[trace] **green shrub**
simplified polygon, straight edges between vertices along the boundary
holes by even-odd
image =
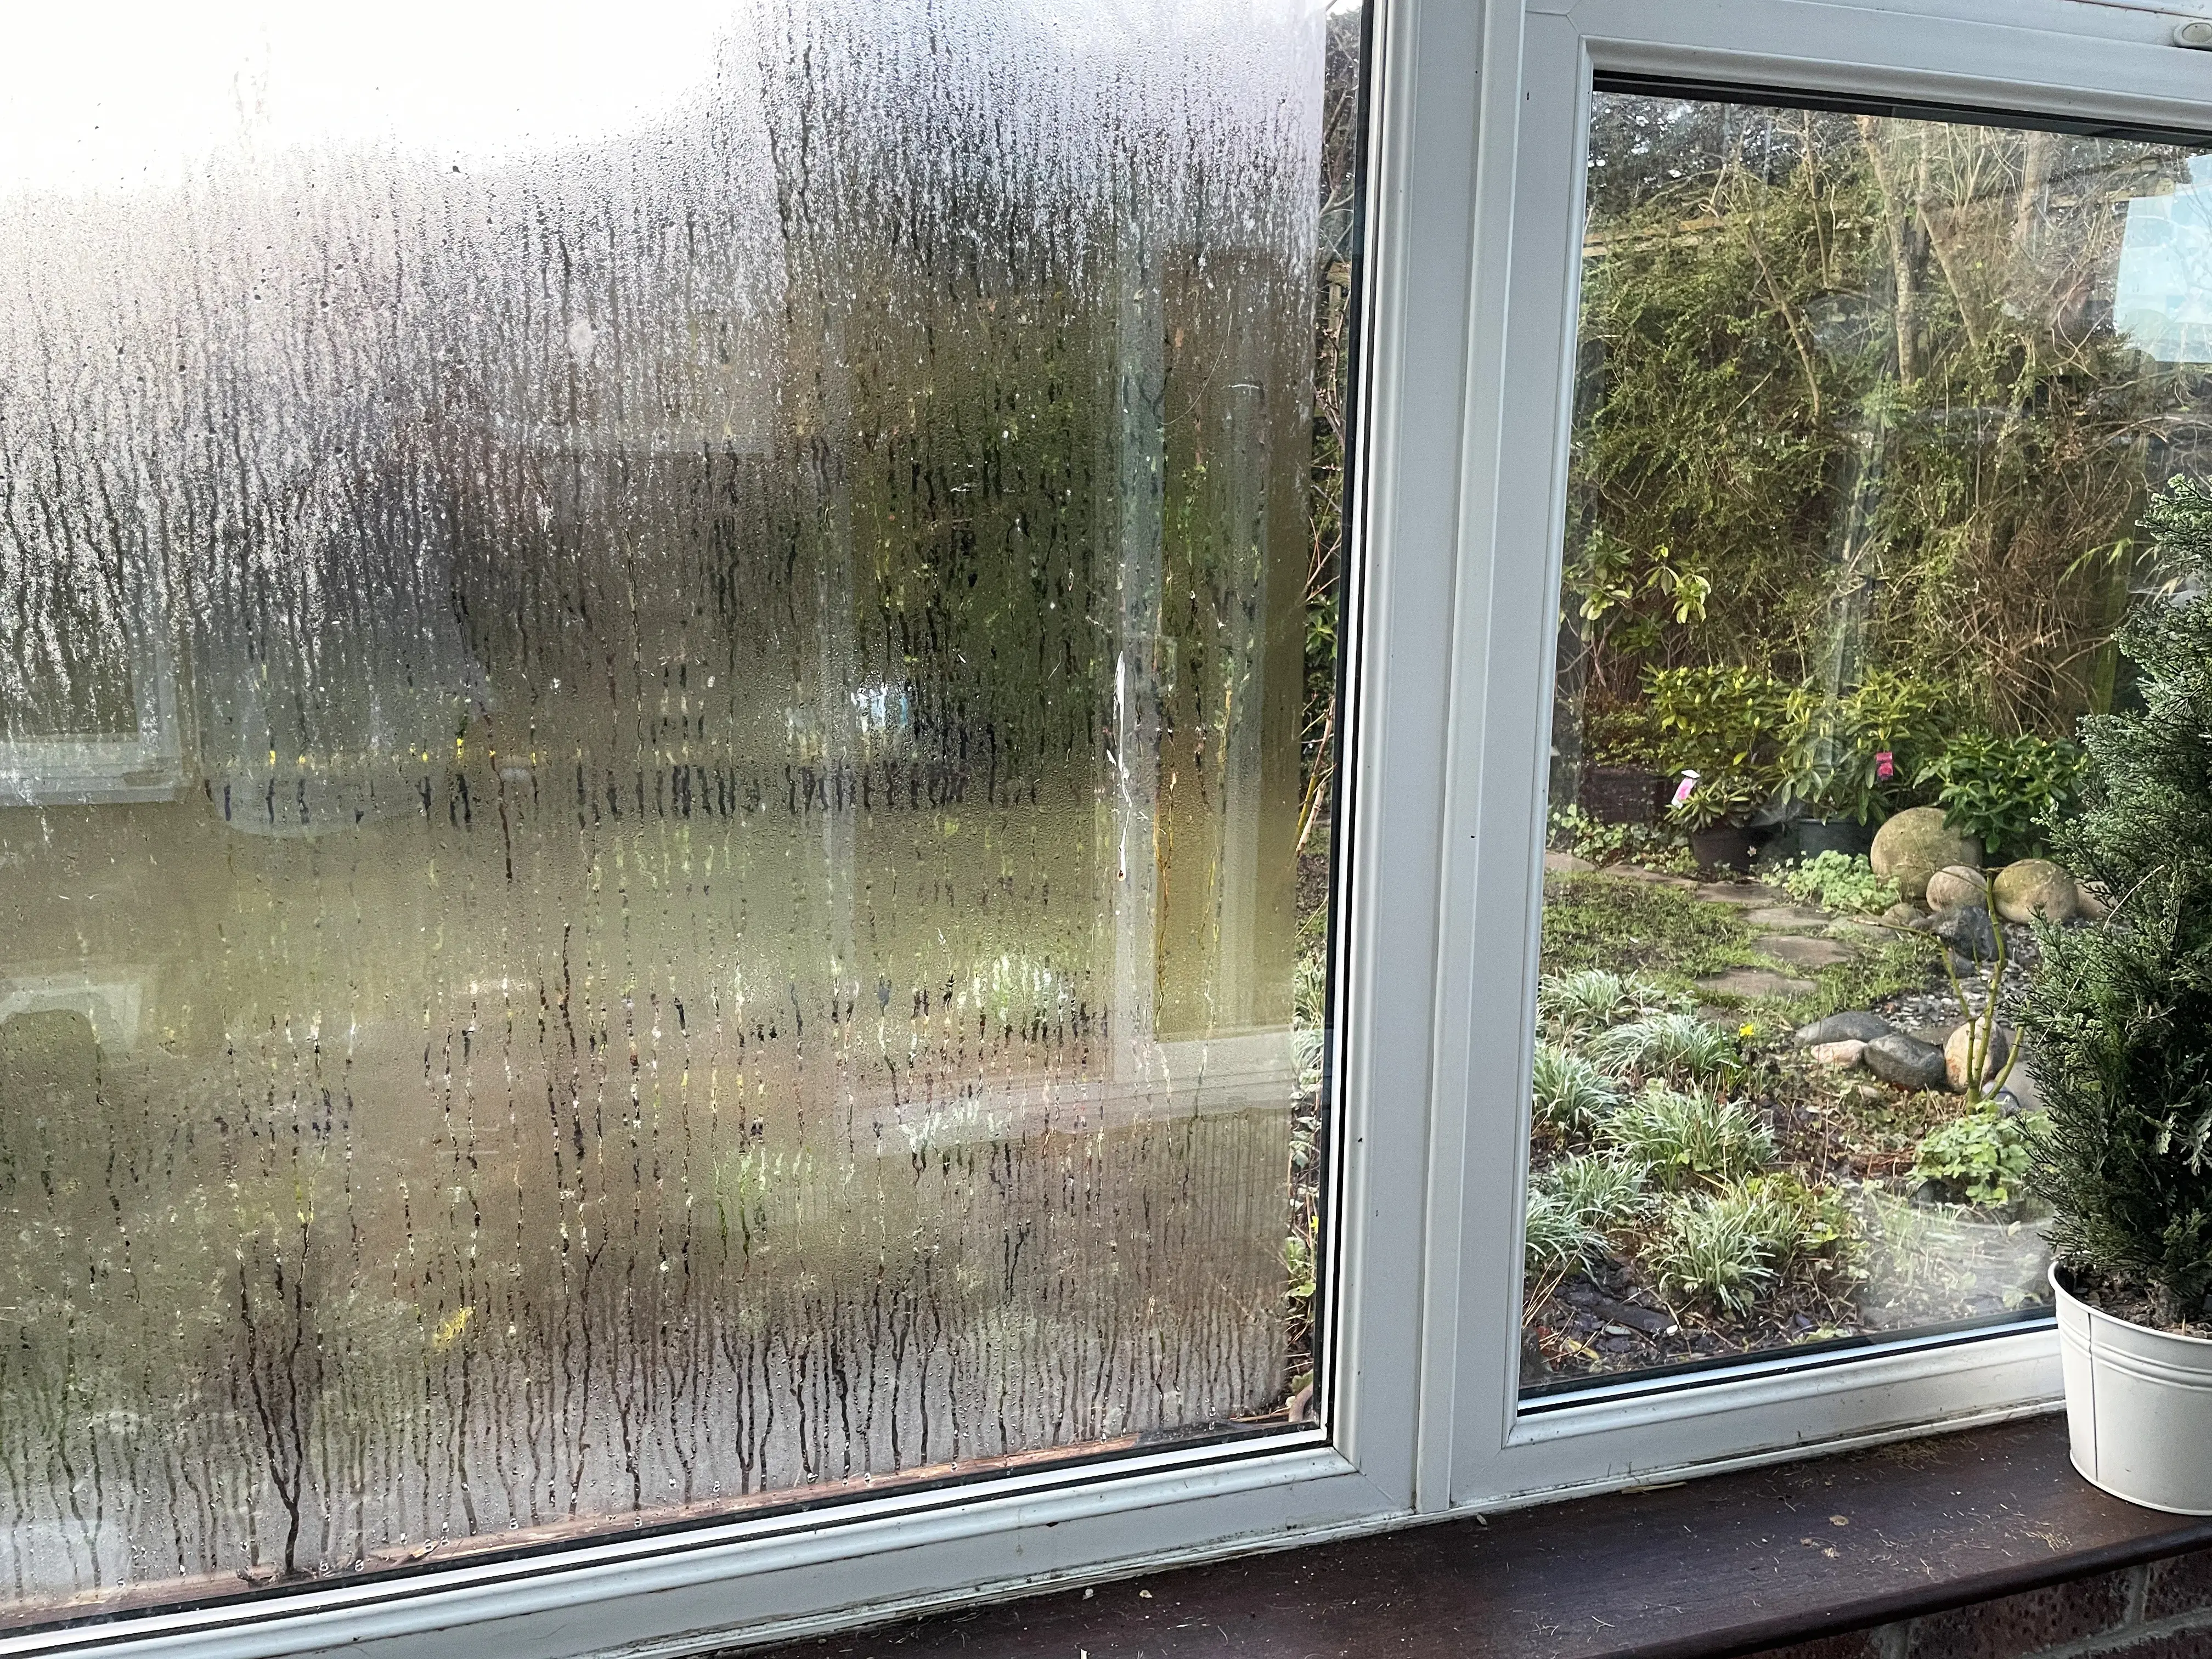
[[[1941,744],[1947,696],[1943,689],[1920,678],[1875,668],[1865,672],[1857,686],[1838,696],[1809,686],[1794,693],[1786,734],[1785,792],[1819,813],[1863,823],[1877,822],[1909,801],[1913,775]],[[1882,776],[1882,756],[1890,757],[1890,776]]]
[[[1773,1161],[1775,1147],[1771,1133],[1748,1109],[1738,1103],[1699,1092],[1681,1092],[1654,1085],[1611,1114],[1600,1126],[1598,1138],[1604,1147],[1649,1171],[1649,1180],[1670,1191],[1694,1179],[1718,1184],[1759,1172]]]
[[[1613,1081],[1586,1058],[1551,1044],[1538,1044],[1532,1072],[1532,1094],[1534,1114],[1539,1121],[1562,1133],[1585,1133],[1620,1103],[1620,1093]]]
[[[1920,1141],[1912,1170],[1916,1177],[1942,1182],[1962,1191],[1968,1202],[1988,1205],[2007,1205],[2027,1178],[2030,1164],[2031,1133],[2019,1119],[2003,1116],[1993,1102],[1936,1129]]]
[[[1899,902],[1899,893],[1895,883],[1874,872],[1869,858],[1831,850],[1781,870],[1776,882],[1797,902],[1847,913],[1876,913]]]
[[[1742,1064],[1735,1035],[1692,1013],[1667,1013],[1612,1027],[1591,1036],[1585,1044],[1586,1053],[1601,1065],[1614,1071],[1628,1071],[1681,1081],[1720,1081],[1734,1075]]]
[[[2120,631],[2118,643],[2136,665],[2141,712],[2083,721],[2089,763],[2082,809],[2056,836],[2062,861],[2120,900],[2104,926],[2079,929],[2039,924],[2041,962],[2015,1012],[2030,1070],[2047,1109],[2048,1127],[2034,1137],[2029,1186],[2054,1206],[2053,1243],[2069,1267],[2135,1279],[2148,1287],[2157,1315],[2169,1322],[2202,1309],[2212,1284],[2212,493],[2179,480],[2148,517],[2175,585],[2139,604]]]
[[[1985,732],[1969,732],[1953,738],[1939,756],[1919,769],[1915,782],[1937,784],[1936,798],[1950,827],[1981,841],[1985,855],[1992,859],[2022,857],[2044,844],[2042,826],[2071,810],[2079,787],[2083,761],[2079,747],[2070,742],[2025,734],[2001,738]]]

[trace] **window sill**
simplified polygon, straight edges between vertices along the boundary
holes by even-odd
[[[1416,1659],[1651,1659],[1739,1654],[2012,1595],[2212,1545],[2212,1519],[2172,1516],[2126,1505],[2082,1482],[2068,1464],[2063,1418],[2045,1418],[1513,1513],[1487,1522],[1466,1518],[1360,1540],[1255,1556],[781,1646],[746,1659],[912,1659],[956,1652],[966,1659],[1048,1654],[1098,1659],[1232,1655],[1243,1659],[1321,1659],[1389,1653]]]

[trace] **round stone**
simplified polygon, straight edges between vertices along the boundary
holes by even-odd
[[[1918,902],[1925,897],[1930,878],[1938,872],[1954,866],[1978,867],[1981,859],[1978,842],[1949,829],[1939,807],[1915,807],[1896,814],[1881,825],[1874,840],[1869,859],[1875,873],[1894,880],[1903,899]]]
[[[2078,888],[2069,872],[2048,860],[2031,859],[2014,862],[1997,872],[1991,884],[1991,894],[1998,915],[2009,921],[2025,922],[2037,917],[2059,923],[2072,920],[2081,909]]]
[[[1903,1032],[1895,1031],[1868,1043],[1861,1055],[1862,1063],[1881,1079],[1899,1087],[1922,1091],[1944,1087],[1947,1072],[1943,1050]]]
[[[1933,911],[1964,905],[1981,905],[1985,903],[1989,881],[1979,869],[1962,865],[1952,865],[1937,871],[1929,878],[1925,890],[1926,902]]]
[[[1975,1026],[1971,1024],[1960,1025],[1945,1042],[1943,1054],[1948,1086],[1954,1092],[1964,1092],[1968,1085],[1969,1048],[1975,1037]],[[1984,1054],[1981,1081],[1985,1083],[1996,1078],[2002,1069],[2009,1051],[2010,1039],[2006,1030],[2000,1025],[1988,1038],[1988,1051]]]

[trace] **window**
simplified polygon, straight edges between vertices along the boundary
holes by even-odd
[[[464,7],[440,52],[241,9],[119,44],[59,24],[66,72],[18,107],[0,371],[8,453],[5,738],[27,768],[0,829],[9,919],[0,982],[8,1441],[0,1492],[6,1622],[32,1626],[386,1574],[1154,1447],[1319,1437],[1313,1332],[1341,480],[1359,15],[1271,4],[1239,27],[1169,9],[1127,40],[1051,6],[679,8],[602,60],[580,26],[518,64],[535,11]],[[130,766],[132,743],[167,760],[162,788]]]
[[[11,805],[0,810],[1,1648],[272,1651],[678,1651],[1149,1563],[1591,1489],[2047,1402],[2056,1350],[2036,1321],[1939,1297],[1901,1310],[1877,1343],[1710,1317],[1719,1345],[1574,1353],[1528,1332],[1523,1212],[1577,1145],[1529,1139],[1550,811],[1583,785],[1573,744],[1613,707],[1559,665],[1562,574],[1626,544],[1638,599],[1705,548],[1646,532],[1589,458],[1633,353],[1598,353],[1606,275],[1721,242],[1674,198],[1727,167],[1759,217],[1813,135],[1893,145],[1908,213],[2008,247],[2021,191],[1975,193],[1923,158],[1955,133],[2012,159],[2051,136],[2051,240],[2129,305],[2130,433],[2184,444],[2197,338],[2194,58],[2147,13],[2053,1],[2041,29],[1976,0],[1869,11],[1801,0],[1725,0],[1687,20],[1641,5],[1151,3],[1113,14],[1038,0],[932,6],[708,2],[646,18],[452,6],[341,28],[246,5],[93,35],[64,18],[18,26],[51,70],[8,102],[0,349],[0,693]],[[1884,520],[1911,468],[1968,454],[1980,430],[1885,391],[1875,237],[1826,325],[1820,477],[1795,499],[1801,551]],[[2053,288],[2013,332],[2080,343]],[[2115,503],[2171,459],[2109,451]],[[1744,319],[1759,299],[1715,279],[1711,318]],[[1621,164],[1586,218],[1587,161]],[[2105,422],[2109,378],[2069,390]],[[1692,165],[1635,171],[1655,142]],[[1885,647],[1878,605],[1850,648]]]
[[[2045,859],[2040,815],[2069,810],[2076,723],[2129,694],[2111,634],[2133,592],[2157,583],[2135,535],[2151,489],[2206,465],[2201,145],[1601,82],[1593,101],[1551,787],[1553,822],[1534,1079],[1537,1167],[1528,1209],[1528,1392],[1553,1395],[1589,1376],[2044,1314],[2049,1252],[2021,1181],[2037,1097],[1987,1006],[1993,982],[2018,983],[2036,950],[2029,915],[2085,924],[2094,899]]]

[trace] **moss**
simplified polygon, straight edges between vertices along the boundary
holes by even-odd
[[[1542,931],[1542,965],[1547,975],[1592,968],[1643,974],[1672,990],[1696,996],[1695,980],[1740,966],[1773,966],[1750,947],[1753,933],[1731,906],[1711,903],[1678,886],[1596,873],[1547,878]]]

